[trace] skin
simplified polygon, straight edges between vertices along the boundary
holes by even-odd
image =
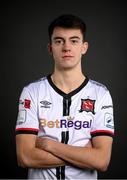
[[[87,51],[88,47],[88,43],[87,42],[83,42],[83,37],[81,31],[78,29],[66,29],[58,27],[57,26],[54,30],[52,37],[52,42],[48,46],[49,51],[52,56],[54,60],[54,72],[51,78],[57,87],[66,93],[68,93],[80,86],[83,81],[84,81],[85,77],[82,72],[81,63],[82,54],[83,56]],[[73,80],[72,78],[73,76]]]
[[[63,159],[68,162],[72,164],[81,168],[85,168],[96,169],[101,171],[105,171],[106,170],[109,163],[111,154],[112,139],[113,138],[104,136],[100,136],[92,139],[92,145],[90,145],[90,143],[86,146],[85,147],[81,147],[73,146],[65,144],[46,138],[43,139],[39,138],[37,139],[36,143],[36,147],[37,147],[51,153],[56,156]]]
[[[84,147],[77,147],[62,143],[54,141],[50,139],[45,138],[41,139],[34,135],[20,134],[16,136],[16,140],[17,154],[19,165],[23,167],[43,168],[52,167],[62,166],[68,163],[81,168],[87,168],[96,169],[102,171],[106,170],[110,161],[112,146],[113,141],[111,137],[105,136],[99,136],[95,137]],[[51,39],[51,43],[48,45],[48,49],[54,60],[54,71],[51,77],[55,85],[64,92],[68,93],[79,87],[84,80],[85,80],[85,76],[82,72],[81,61],[82,57],[87,51],[88,47],[88,43],[83,41],[83,37],[81,31],[78,29],[67,29],[59,27],[56,27],[53,32]]]
[[[16,147],[17,155],[18,165],[25,168],[25,167],[30,168],[42,168],[54,167],[61,166],[65,165],[65,162],[61,159],[46,151],[35,147],[35,143],[37,139],[36,135],[29,134],[18,134],[20,135],[16,135]]]

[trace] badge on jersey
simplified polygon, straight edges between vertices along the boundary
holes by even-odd
[[[114,126],[113,115],[109,113],[105,113],[104,119],[104,123],[107,128],[115,129],[114,128]]]
[[[17,125],[19,125],[23,123],[25,123],[26,119],[26,115],[27,111],[24,109],[25,110],[21,110],[18,112]]]
[[[30,107],[31,101],[27,99],[25,99],[24,103],[24,107],[30,109]]]
[[[81,110],[80,108],[79,112],[87,111],[85,112],[93,112],[91,113],[95,114],[94,109],[95,104],[95,100],[87,99],[81,99]]]
[[[19,101],[19,104],[24,106],[26,109],[30,109],[31,105],[31,100],[25,99],[24,101],[22,100]]]

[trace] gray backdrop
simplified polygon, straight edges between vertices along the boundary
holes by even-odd
[[[87,75],[89,77],[106,85],[110,91],[114,102],[115,130],[115,134],[112,157],[108,171],[103,173],[99,173],[100,178],[110,179],[117,178],[127,178],[126,166],[125,165],[127,161],[127,123],[126,114],[127,116],[126,105],[127,99],[126,92],[127,88],[126,79],[126,42],[127,24],[126,15],[127,15],[125,2],[119,1],[78,0],[76,1],[72,0],[62,1],[58,0],[34,1],[22,1],[10,2],[5,1],[0,7],[1,19],[0,24],[1,38],[0,42],[1,52],[0,64],[1,70],[0,104],[1,108],[0,119],[0,169],[0,178],[14,178],[18,179],[26,177],[26,170],[18,167],[17,165],[15,147],[15,125],[18,107],[18,99],[22,89],[26,84],[52,72],[53,61],[50,57],[47,51],[48,35],[47,31],[48,25],[54,18],[62,13],[73,13],[83,18],[87,25],[87,39],[89,43],[89,51],[83,59],[83,70]]]

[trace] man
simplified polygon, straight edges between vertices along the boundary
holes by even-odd
[[[19,110],[16,127],[16,142],[18,162],[20,166],[29,168],[28,178],[35,179],[97,179],[97,170],[104,171],[106,170],[109,164],[111,155],[114,130],[112,99],[109,92],[105,86],[90,79],[82,73],[81,60],[83,55],[87,52],[88,44],[85,39],[86,25],[79,17],[66,14],[55,19],[49,26],[49,35],[50,41],[48,47],[50,53],[54,60],[54,70],[52,74],[28,85],[23,90],[20,97],[19,106]]]

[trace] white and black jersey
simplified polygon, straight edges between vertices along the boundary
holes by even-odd
[[[43,78],[36,82],[34,82],[25,87],[24,88],[21,94],[19,102],[19,109],[16,126],[16,134],[35,134],[40,137],[44,137],[51,138],[60,142],[74,146],[78,146],[83,147],[87,144],[89,140],[96,136],[100,136],[102,135],[109,136],[113,136],[114,132],[113,109],[112,99],[110,94],[107,88],[103,85],[95,81],[86,78],[84,82],[78,88],[71,92],[67,94],[62,91],[52,82],[51,75],[47,75],[49,76]],[[83,169],[72,165],[72,166],[67,165],[62,167],[52,168],[29,169],[28,178],[31,179],[74,179],[78,177],[78,179],[97,179],[97,174],[96,170],[92,170],[87,168]]]

